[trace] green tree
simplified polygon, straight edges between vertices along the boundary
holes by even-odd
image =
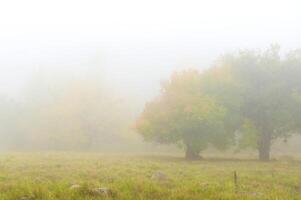
[[[197,71],[191,70],[175,73],[174,73],[169,81],[163,82],[161,94],[151,102],[147,103],[143,112],[136,122],[136,128],[146,141],[154,141],[160,143],[174,143],[183,145],[185,147],[187,159],[195,159],[199,158],[199,153],[203,150],[207,148],[208,144],[214,145],[220,148],[226,147],[231,142],[231,138],[226,131],[224,122],[227,110],[213,98],[202,93],[201,88],[201,74]]]
[[[242,147],[250,146],[258,149],[259,153],[259,159],[265,161],[270,159],[270,153],[272,142],[279,137],[287,137],[301,128],[297,126],[300,119],[300,103],[299,99],[301,90],[301,75],[300,71],[301,67],[300,57],[299,53],[290,54],[286,59],[280,59],[279,50],[278,46],[274,46],[262,53],[250,51],[244,51],[236,55],[229,55],[224,57],[219,65],[212,70],[224,72],[228,71],[235,84],[231,86],[233,90],[230,94],[233,94],[232,98],[238,99],[236,107],[238,107],[238,115],[241,119],[235,121],[240,123],[239,133],[240,141]],[[224,98],[229,94],[219,95],[228,90],[232,90],[226,87],[229,85],[224,77],[221,78],[216,76],[215,81],[221,83],[217,90],[208,90]],[[228,104],[224,104],[229,109],[233,108]],[[239,91],[234,93],[233,91]]]

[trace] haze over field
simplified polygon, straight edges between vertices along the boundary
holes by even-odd
[[[55,1],[47,2],[31,0],[27,1],[3,1],[0,6],[0,87],[2,127],[1,135],[3,143],[8,143],[15,148],[28,146],[32,149],[79,149],[98,145],[97,140],[90,139],[98,137],[103,141],[101,147],[115,139],[104,139],[103,133],[110,135],[123,135],[119,145],[130,138],[140,140],[133,127],[135,120],[143,109],[145,104],[159,94],[162,80],[167,80],[174,71],[193,68],[202,71],[214,65],[221,55],[245,49],[265,50],[272,44],[278,44],[282,47],[279,55],[283,56],[290,51],[301,47],[300,2],[295,0],[284,1],[255,1],[245,2],[234,0],[225,2],[217,1],[153,1],[149,2],[139,1],[112,1],[108,2],[94,1]],[[67,141],[71,142],[66,146]]]
[[[144,101],[158,93],[160,80],[168,77],[171,72],[178,69],[195,67],[201,69],[209,67],[219,55],[245,48],[258,49],[266,48],[273,43],[278,43],[282,48],[282,52],[301,47],[300,2],[296,0],[280,1],[262,1],[258,0],[245,2],[236,0],[226,1],[153,1],[149,2],[139,1],[111,1],[107,2],[95,1],[51,1],[47,2],[31,0],[27,1],[6,1],[1,3],[0,11],[0,51],[1,55],[0,64],[1,69],[0,78],[0,93],[14,97],[22,92],[25,86],[36,71],[48,72],[56,71],[66,77],[70,77],[74,74],[84,72],[92,74],[97,69],[100,77],[108,82],[110,86],[118,88],[119,93],[135,95]]]
[[[197,200],[201,199],[240,200],[276,200],[301,199],[301,0],[149,0],[2,0],[0,4],[0,200],[97,200],[101,199],[120,200]]]

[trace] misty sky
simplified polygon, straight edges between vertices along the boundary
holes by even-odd
[[[295,0],[257,0],[247,1],[239,0],[219,1],[215,0],[199,1],[186,1],[165,0],[140,1],[122,0],[99,1],[53,0],[49,1],[37,0],[17,1],[9,0],[0,2],[0,94],[15,96],[20,92],[33,73],[38,70],[46,71],[53,70],[62,72],[71,76],[77,73],[88,73],[97,69],[99,76],[118,88],[121,92],[141,95],[148,97],[157,91],[161,79],[167,77],[173,70],[193,67],[206,68],[221,54],[247,48],[254,48],[259,49],[266,48],[273,43],[281,45],[283,52],[301,47],[301,1]]]

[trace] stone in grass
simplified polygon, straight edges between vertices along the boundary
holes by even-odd
[[[81,186],[77,184],[74,184],[70,186],[71,191],[72,190],[75,190],[81,188]]]
[[[155,171],[157,172],[153,173],[152,177],[151,175],[151,180],[160,181],[166,181],[170,179],[163,173],[159,171]]]
[[[111,189],[107,188],[93,188],[95,189],[91,189],[90,192],[93,196],[105,196],[109,197],[107,196],[112,196],[113,193],[112,193]]]
[[[205,182],[199,184],[201,185],[199,186],[204,187],[208,187],[209,185],[209,183]]]
[[[263,193],[257,192],[240,192],[241,195],[247,196],[252,197],[250,196],[256,197],[260,197],[264,195]]]
[[[32,200],[36,198],[33,196],[24,196],[19,199],[21,200]]]

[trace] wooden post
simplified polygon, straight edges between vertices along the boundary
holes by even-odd
[[[238,179],[237,181],[238,178],[237,173],[238,172],[234,171],[234,178],[233,176],[234,180],[234,184],[236,193],[238,189]]]

